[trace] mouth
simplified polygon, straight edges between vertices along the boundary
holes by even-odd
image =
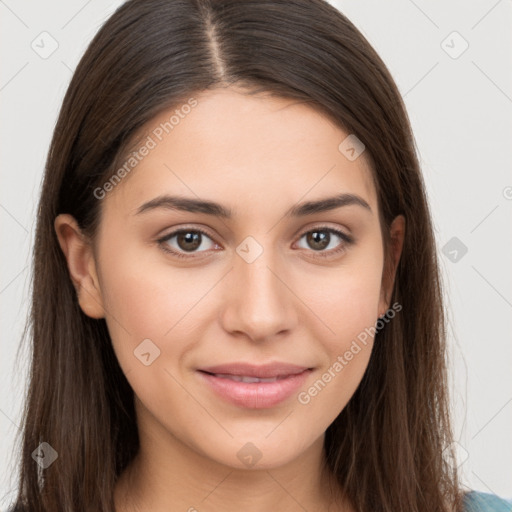
[[[312,368],[284,362],[275,362],[259,365],[243,362],[233,362],[212,366],[199,368],[200,371],[216,375],[221,375],[245,377],[249,377],[261,379],[282,378],[297,374]]]
[[[233,380],[239,382],[251,383],[266,382],[276,382],[277,380],[281,380],[290,377],[290,375],[282,375],[274,377],[268,378],[261,378],[243,375],[221,374],[222,373],[217,374],[209,372],[203,372],[216,377]]]
[[[279,368],[275,366],[257,367],[252,366],[250,370],[245,364],[243,369],[238,365],[231,369],[229,374],[224,368],[225,373],[212,371],[204,369],[197,370],[198,375],[211,391],[218,397],[232,404],[242,408],[257,409],[271,408],[283,402],[292,396],[305,382],[314,369],[294,366],[292,369],[289,364],[287,369]]]

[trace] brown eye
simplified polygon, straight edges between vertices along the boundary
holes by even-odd
[[[308,244],[315,250],[323,250],[329,245],[330,241],[330,234],[325,231],[313,231],[306,234],[306,239]]]
[[[209,248],[207,247],[203,250],[200,251],[196,250],[202,246],[205,239],[209,240],[215,247],[215,243],[205,231],[195,228],[193,229],[181,229],[173,232],[158,240],[159,244],[162,248],[165,251],[179,257],[189,257],[186,253],[190,253],[190,257],[193,257],[195,253],[200,253],[207,252]],[[174,239],[176,239],[174,243],[170,243]]]
[[[202,235],[200,233],[187,231],[189,232],[182,232],[176,235],[176,239],[178,246],[182,249],[186,251],[193,251],[199,247],[201,243],[201,239]]]
[[[337,255],[346,249],[348,245],[352,244],[354,240],[351,236],[347,235],[341,231],[328,227],[318,227],[303,234],[300,239],[305,238],[307,246],[306,249],[311,249],[316,253],[315,256],[326,257]],[[336,243],[336,239],[341,239],[342,242]],[[330,247],[331,250],[324,250]]]

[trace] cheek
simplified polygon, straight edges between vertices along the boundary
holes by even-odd
[[[313,387],[305,390],[304,401],[299,403],[310,404],[312,413],[318,405],[317,414],[327,413],[331,422],[352,396],[360,382],[368,364],[373,346],[374,329],[377,320],[382,276],[382,255],[377,244],[372,251],[358,254],[356,263],[353,259],[329,274],[316,271],[316,276],[303,274],[300,286],[304,302],[315,314],[308,313],[309,318],[317,318],[314,337],[319,340],[326,355],[321,373]]]
[[[322,366],[315,377],[296,399],[309,418],[316,417],[323,430],[332,423],[349,401],[359,385],[368,365],[373,346],[380,288],[380,274],[374,271],[362,274],[352,271],[338,281],[325,282],[324,293],[310,294],[309,299],[313,305],[312,309],[320,312],[319,316],[321,321],[315,336],[320,341],[325,356]]]
[[[133,355],[143,341],[149,339],[156,347],[154,352],[170,352],[173,359],[177,361],[181,354],[172,354],[173,350],[183,352],[187,350],[186,342],[191,336],[183,331],[191,328],[190,320],[194,315],[194,305],[199,302],[211,286],[212,280],[198,269],[180,271],[147,258],[141,257],[141,252],[135,249],[131,250],[124,248],[121,257],[112,258],[107,255],[101,259],[101,278],[102,297],[106,311],[106,320],[116,354],[122,367],[127,371],[134,365],[138,367],[140,363]],[[168,343],[177,336],[180,340],[179,344]],[[146,249],[147,254],[155,253]]]
[[[329,346],[337,347],[337,345],[356,336],[363,330],[376,322],[378,315],[379,302],[381,291],[382,269],[382,261],[377,248],[376,252],[358,253],[338,267],[330,270],[319,268],[305,272],[297,272],[295,279],[296,288],[299,292],[301,298],[309,310],[308,316],[312,317],[316,315],[324,327],[322,339],[327,339]]]

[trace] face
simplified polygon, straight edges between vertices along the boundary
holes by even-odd
[[[231,467],[247,468],[251,459],[262,469],[287,463],[318,441],[355,392],[369,361],[373,340],[368,330],[388,308],[383,282],[384,255],[376,192],[364,155],[350,159],[338,147],[348,135],[311,107],[290,100],[244,95],[232,89],[205,92],[166,126],[176,109],[161,114],[144,128],[142,142],[149,150],[118,184],[104,187],[101,222],[89,261],[74,267],[81,307],[90,317],[105,317],[117,358],[136,396],[138,420],[171,439],[176,439],[198,454]],[[302,205],[345,194],[343,202],[334,208],[317,210]],[[217,203],[223,208],[182,208],[169,197]],[[275,382],[243,382],[241,375],[265,377]]]

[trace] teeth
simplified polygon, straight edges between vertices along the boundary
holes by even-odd
[[[248,383],[269,382],[275,382],[279,377],[267,378],[259,378],[247,376],[242,376],[226,374],[213,374],[217,377],[225,378],[236,381]]]

